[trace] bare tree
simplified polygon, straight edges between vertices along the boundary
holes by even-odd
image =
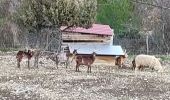
[[[155,44],[157,45],[157,49],[161,52],[170,52],[169,46],[170,36],[168,35],[169,27],[169,22],[170,17],[169,16],[170,8],[167,7],[170,7],[170,3],[169,0],[147,0],[143,1],[141,0],[137,1],[133,0],[135,1],[135,11],[140,19],[141,25],[140,29],[142,32],[146,37],[146,46],[147,54],[149,51],[149,43],[147,43],[153,39],[154,39]],[[147,34],[151,32],[152,30],[152,34]]]

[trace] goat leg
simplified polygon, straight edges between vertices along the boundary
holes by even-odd
[[[140,71],[143,71],[144,70],[144,66],[142,65],[140,65],[139,68]]]
[[[87,72],[90,73],[91,73],[91,67],[92,66],[88,65],[88,69]]]
[[[20,61],[17,61],[17,66],[20,70]]]
[[[37,59],[37,66],[35,67],[40,68],[38,66],[39,58],[38,56]]]
[[[154,69],[155,68],[151,68],[153,72]]]
[[[20,62],[22,61],[22,57],[18,57],[17,60],[17,67],[20,68]]]
[[[56,65],[56,66],[58,70],[58,64],[59,64],[58,60],[55,61]]]
[[[38,57],[33,58],[35,59],[34,62],[34,67],[37,67],[38,69]]]
[[[79,68],[80,66],[79,64],[78,68],[78,72],[80,72]]]
[[[30,71],[30,60],[28,58],[28,68]]]
[[[87,73],[89,73],[89,66],[87,64],[88,70],[87,68]]]
[[[89,66],[90,72],[91,74],[91,65]]]
[[[34,66],[35,68],[37,63],[36,62],[36,57],[34,57]]]
[[[76,72],[80,71],[79,70],[79,66],[80,65],[76,64]]]
[[[76,65],[76,73],[77,71],[77,63]]]
[[[87,66],[88,67],[87,70],[87,74],[89,71],[89,66]]]
[[[66,69],[68,65],[68,61],[66,61],[65,63]]]
[[[67,57],[66,64],[66,69],[68,67],[69,59],[69,57]]]
[[[57,55],[55,57],[55,61],[57,69],[58,69],[59,61],[59,59]]]

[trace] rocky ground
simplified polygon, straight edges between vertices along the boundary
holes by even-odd
[[[32,69],[28,70],[25,59],[21,64],[21,69],[16,68],[16,64],[15,53],[10,53],[6,54],[1,54],[0,57],[0,100],[161,100],[159,99],[166,100],[170,100],[170,65],[169,61],[163,61],[163,65],[165,68],[165,72],[161,74],[151,70],[147,69],[140,73],[136,73],[128,68],[118,69],[111,67],[103,65],[97,65],[92,67],[92,73],[86,73],[87,67],[84,66],[80,67],[81,72],[75,72],[75,68],[73,66],[69,66],[67,69],[63,66],[59,66],[59,69],[56,69],[54,62],[41,58],[40,61],[45,63],[39,65],[39,69],[33,67],[33,61],[31,61],[31,68]],[[126,62],[129,63],[131,59]]]

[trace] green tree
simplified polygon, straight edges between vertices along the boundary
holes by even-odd
[[[95,0],[51,0],[22,0],[20,9],[18,11],[17,16],[15,16],[15,19],[19,26],[23,29],[28,31],[28,33],[32,33],[36,34],[38,38],[37,39],[38,42],[41,43],[41,30],[46,28],[50,28],[51,30],[56,31],[58,35],[56,38],[58,38],[61,45],[61,35],[60,28],[61,26],[76,27],[78,26],[87,28],[91,27],[92,23],[94,23],[96,17],[97,9],[97,1]]]
[[[125,24],[131,19],[133,10],[133,4],[128,0],[98,0],[98,5],[97,22],[100,23],[107,24],[111,26],[113,28],[114,28],[116,34],[121,34],[121,30],[122,32],[125,28]]]
[[[9,6],[7,1],[1,0],[0,1],[0,29],[2,27],[4,23],[8,16],[8,8]]]
[[[23,30],[27,30],[26,34],[28,37],[27,39],[34,43],[33,44],[29,43],[26,44],[30,45],[29,44],[33,45],[40,50],[45,49],[49,46],[49,44],[53,43],[52,47],[53,46],[56,47],[57,52],[60,52],[61,48],[62,38],[62,34],[60,28],[62,26],[69,26],[66,28],[72,27],[76,27],[78,26],[88,28],[92,26],[92,23],[94,23],[97,11],[97,1],[95,0],[22,0],[20,10],[19,8],[18,12],[14,18],[18,24]],[[34,66],[38,67],[38,54],[35,59],[35,64]],[[43,32],[44,29],[48,29],[48,31]],[[29,36],[33,35],[33,37]]]

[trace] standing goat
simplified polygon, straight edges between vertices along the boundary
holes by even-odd
[[[41,50],[37,49],[30,49],[27,51],[18,51],[17,56],[16,54],[17,64],[18,68],[20,68],[20,64],[23,58],[27,58],[28,60],[28,67],[30,70],[30,59],[33,58],[33,55],[35,60],[34,63],[34,67],[37,67],[38,69],[38,63],[39,57],[42,53]]]
[[[17,63],[17,67],[20,68],[20,64],[24,56],[25,57],[28,59],[28,69],[30,69],[30,59],[33,57],[34,53],[32,50],[27,50],[29,51],[18,51],[17,56],[16,54]]]
[[[88,67],[87,72],[91,72],[91,65],[94,63],[96,54],[94,51],[92,54],[88,54],[82,55],[84,54],[78,54],[76,49],[75,51],[74,49],[73,53],[73,57],[75,57],[76,63],[76,71],[79,71],[79,66],[82,65],[86,65]]]
[[[58,69],[59,60],[58,55],[57,53],[50,53],[46,59],[50,59],[55,62],[57,69]]]
[[[50,59],[55,62],[57,69],[58,67],[58,65],[62,63],[64,63],[64,64],[66,67],[66,69],[68,65],[69,55],[68,53],[50,53],[46,59]]]

